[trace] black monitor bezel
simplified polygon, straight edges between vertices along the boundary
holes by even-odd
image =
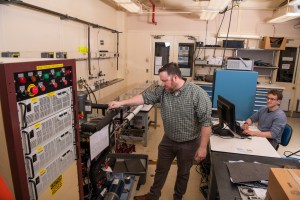
[[[235,108],[235,104],[231,102],[227,99],[220,95],[218,95],[217,103],[217,107],[219,119],[219,123],[223,128],[224,124],[228,127],[228,128],[234,132],[236,132]]]

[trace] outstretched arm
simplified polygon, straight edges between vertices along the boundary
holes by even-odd
[[[118,108],[122,106],[133,106],[140,105],[144,104],[144,100],[142,95],[140,94],[137,95],[129,99],[124,100],[120,101],[113,101],[108,104],[109,107],[107,108],[112,109]]]

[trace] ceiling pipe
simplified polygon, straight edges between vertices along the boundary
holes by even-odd
[[[152,7],[152,24],[157,25],[157,22],[155,20],[155,3],[151,0],[148,1],[151,3]]]

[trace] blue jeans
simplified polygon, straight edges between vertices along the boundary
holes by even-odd
[[[161,191],[164,185],[171,165],[176,156],[177,158],[177,168],[178,166],[176,181],[174,189],[174,194],[173,196],[174,200],[181,200],[186,191],[190,173],[190,169],[193,164],[195,154],[199,146],[200,142],[199,138],[190,141],[184,142],[177,142],[173,141],[164,135],[164,136],[158,147],[158,157],[155,176],[154,178],[154,182],[150,190],[150,196],[151,200],[157,200],[161,195]]]

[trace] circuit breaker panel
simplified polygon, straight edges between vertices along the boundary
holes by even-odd
[[[77,113],[76,86],[76,72],[74,60],[60,60],[24,62],[11,62],[7,59],[4,64],[0,64],[1,80],[1,99],[2,113],[7,150],[11,172],[12,182],[16,199],[40,199],[39,196],[48,189],[53,197],[55,197],[55,193],[64,186],[64,178],[67,179],[62,175],[74,162],[77,166],[77,172],[74,186],[80,198],[82,198],[81,170],[79,154],[79,141]]]

